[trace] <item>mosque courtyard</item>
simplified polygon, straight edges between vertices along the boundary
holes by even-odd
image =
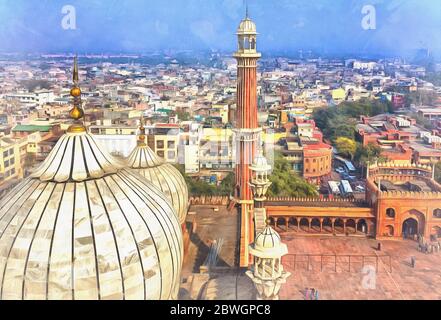
[[[283,258],[284,269],[292,273],[280,290],[280,300],[305,300],[305,288],[313,288],[319,291],[319,300],[365,300],[402,299],[408,300],[441,299],[441,253],[426,254],[418,251],[416,242],[409,240],[377,240],[364,237],[350,237],[326,235],[303,235],[281,232],[282,241],[288,246],[288,255]],[[238,221],[236,213],[228,211],[226,207],[205,205],[206,206],[192,206],[187,221],[194,221],[196,227],[191,239],[183,270],[183,291],[188,293],[180,296],[181,299],[197,299],[200,295],[201,289],[209,279],[244,273],[237,266],[237,243]],[[204,270],[204,265],[210,262],[209,254],[215,251],[219,254],[211,270]],[[238,286],[252,287],[245,278]],[[415,268],[411,267],[411,257],[415,257]],[[223,243],[220,247],[213,245],[219,242]],[[381,243],[381,250],[378,250],[378,243]]]
[[[280,293],[280,299],[305,299],[305,288],[313,288],[319,291],[319,300],[375,300],[392,299],[403,300],[441,299],[441,252],[428,254],[417,251],[417,242],[409,240],[404,241],[367,239],[362,237],[300,236],[282,232],[282,241],[287,244],[289,255],[284,257],[284,269],[292,273]],[[411,266],[411,256],[415,257],[415,268]],[[309,268],[306,254],[310,255]],[[377,250],[379,241],[381,245],[381,251]],[[349,268],[349,255],[352,257]],[[294,264],[294,252],[297,256]],[[365,270],[363,270],[363,258]]]

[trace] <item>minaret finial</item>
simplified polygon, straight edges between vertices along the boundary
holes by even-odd
[[[72,80],[73,78],[73,86],[71,90],[70,89],[70,94],[73,98],[73,109],[69,113],[70,117],[76,121],[68,128],[68,132],[72,133],[75,132],[82,132],[86,131],[84,125],[79,120],[84,117],[84,112],[81,106],[81,90],[79,87],[79,76],[78,67],[77,56],[74,57],[73,72],[72,70],[73,75]]]
[[[249,12],[248,1],[246,0],[246,18],[249,18]]]

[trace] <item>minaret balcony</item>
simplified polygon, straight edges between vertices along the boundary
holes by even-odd
[[[238,58],[252,58],[257,59],[261,58],[261,53],[260,53],[255,50],[247,50],[243,49],[245,50],[240,50],[236,51],[233,55],[233,57]]]

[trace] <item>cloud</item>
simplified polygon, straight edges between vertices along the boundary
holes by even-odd
[[[210,45],[216,42],[216,34],[215,29],[212,22],[211,22],[207,20],[201,20],[195,22],[191,24],[190,28],[193,34],[195,35],[205,43],[205,44]]]
[[[159,21],[161,20],[156,20],[155,23],[155,28],[158,34],[164,35],[168,35],[169,33],[169,25],[166,23]]]

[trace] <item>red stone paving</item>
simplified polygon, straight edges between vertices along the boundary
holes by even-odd
[[[361,258],[352,257],[351,272],[348,272],[348,257],[339,257],[337,265],[337,272],[334,272],[334,257],[324,258],[324,271],[320,271],[320,256],[311,258],[310,271],[306,271],[306,257],[297,257],[297,261],[303,259],[304,263],[296,263],[296,270],[293,269],[293,256],[284,257],[284,268],[292,273],[280,293],[280,299],[304,299],[305,287],[319,289],[319,300],[364,300],[407,299],[417,300],[430,299],[441,299],[441,253],[425,254],[418,251],[416,242],[408,240],[404,241],[388,240],[380,241],[366,238],[325,236],[301,236],[281,233],[282,239],[288,246],[289,254],[329,254],[344,255],[348,254],[359,255],[391,255],[391,272],[389,272],[388,258],[381,258],[385,263],[379,262],[379,270],[376,274],[375,281],[375,289],[370,289],[363,285],[363,279],[366,275],[361,273]],[[410,256],[416,257],[416,267],[411,269],[410,262]],[[375,258],[366,258],[365,264],[375,265]],[[380,252],[375,249],[379,241],[383,246]]]

